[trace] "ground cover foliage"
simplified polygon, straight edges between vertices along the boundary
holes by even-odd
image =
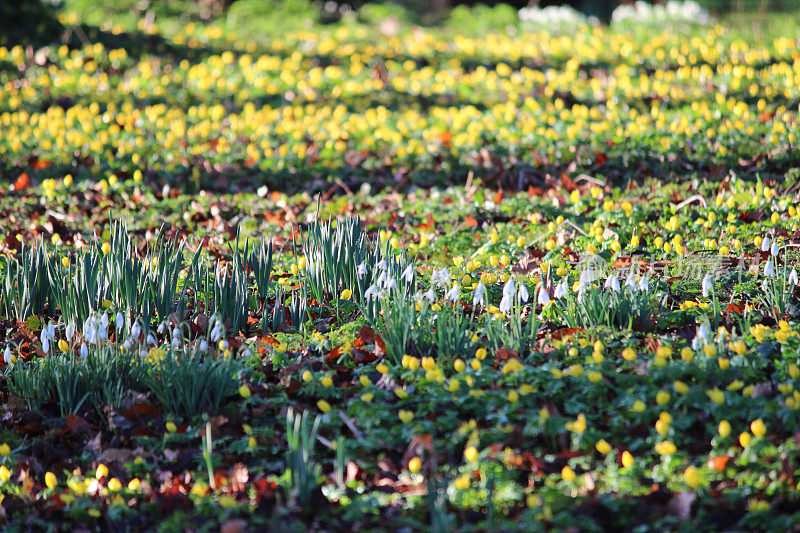
[[[793,529],[800,521],[797,487],[800,470],[800,313],[795,266],[800,235],[797,132],[800,49],[797,34],[750,41],[723,27],[676,29],[656,35],[581,26],[578,32],[453,37],[419,29],[379,38],[364,27],[334,26],[272,38],[268,47],[192,26],[166,38],[145,23],[139,36],[122,28],[82,28],[85,43],[72,47],[0,48],[0,172],[6,181],[0,200],[0,406],[0,519],[4,530],[380,530],[536,530]]]

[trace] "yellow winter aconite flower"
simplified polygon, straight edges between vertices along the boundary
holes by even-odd
[[[321,399],[317,401],[317,405],[318,409],[324,413],[330,412],[331,408],[330,404],[325,400]]]
[[[465,459],[469,462],[473,462],[477,461],[478,457],[478,451],[474,446],[469,446],[464,450],[464,455]]]
[[[587,429],[587,424],[585,415],[580,413],[575,421],[565,423],[565,429],[572,432],[578,433],[582,433]]]
[[[10,455],[11,451],[11,450],[10,446],[6,443],[2,443],[1,445],[0,443],[0,456],[4,457],[8,457]]]
[[[11,477],[11,473],[9,469],[4,465],[0,465],[0,483],[4,483],[8,481]]]
[[[600,453],[604,455],[609,454],[612,449],[611,445],[605,440],[601,438],[595,445],[596,450]]]
[[[398,412],[398,416],[403,423],[408,423],[412,421],[414,417],[414,413],[412,411],[408,410],[400,409]]]
[[[702,479],[699,470],[695,466],[691,465],[685,469],[683,475],[685,481],[688,486],[694,489],[698,488],[702,483]]]
[[[240,396],[244,399],[246,399],[250,398],[251,394],[251,392],[248,386],[247,385],[243,385],[239,387],[239,392]]]
[[[408,468],[410,472],[415,473],[419,472],[421,470],[422,464],[420,458],[415,456],[410,459],[408,464]]]
[[[752,438],[752,436],[747,432],[742,432],[739,436],[739,441],[740,445],[744,448],[746,448],[750,445]]]
[[[52,472],[48,471],[45,475],[45,484],[48,488],[52,489],[53,488],[57,485],[57,479],[56,475]]]
[[[766,426],[762,419],[757,419],[752,421],[750,425],[750,430],[755,437],[761,437],[765,435],[766,431]]]
[[[633,456],[628,450],[624,451],[621,457],[621,462],[624,467],[629,468],[633,466],[634,460]]]
[[[465,474],[456,478],[454,481],[454,487],[459,490],[467,490],[470,486],[470,480],[469,476]]]
[[[724,438],[728,436],[731,432],[731,427],[730,423],[726,420],[723,420],[719,423],[718,428],[718,432],[720,436]]]
[[[655,446],[655,450],[658,454],[663,455],[673,455],[677,450],[675,444],[670,441],[660,441]]]
[[[576,479],[576,474],[572,468],[568,466],[566,466],[562,468],[561,472],[561,476],[563,480],[570,482]]]

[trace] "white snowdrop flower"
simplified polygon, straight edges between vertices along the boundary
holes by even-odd
[[[172,338],[175,339],[181,339],[182,337],[182,335],[179,328],[178,327],[174,327],[172,331]]]
[[[772,277],[775,273],[773,264],[771,259],[768,259],[765,264],[763,272],[765,276],[770,277]]]
[[[792,268],[789,275],[788,279],[788,283],[791,285],[797,285],[799,284],[798,279],[798,274],[795,268]]]
[[[43,345],[46,340],[48,340],[47,329],[47,328],[43,328],[41,332],[40,333],[40,341],[41,341]]]
[[[121,330],[124,325],[124,317],[122,313],[118,312],[115,317],[115,327],[117,331]]]
[[[503,297],[507,296],[512,297],[515,291],[515,285],[513,279],[509,278],[505,285],[504,284],[503,293]]]
[[[50,340],[54,340],[56,335],[56,331],[55,326],[52,322],[48,325],[47,329],[47,333]]]
[[[74,335],[75,330],[74,326],[71,323],[66,326],[65,334],[68,341],[72,339]]]
[[[140,358],[143,359],[147,357],[147,351],[143,348],[142,348],[139,353]]]
[[[385,288],[386,290],[390,290],[397,289],[398,287],[397,281],[393,278],[388,278],[385,284]]]
[[[554,292],[554,298],[559,299],[565,297],[568,293],[568,286],[565,279],[556,285]]]
[[[702,293],[703,297],[708,297],[713,285],[712,277],[707,273],[702,280],[701,285]]]
[[[775,242],[773,242],[770,249],[770,254],[773,256],[777,256],[779,252],[779,247],[777,243]]]
[[[765,252],[769,250],[771,245],[771,241],[769,236],[765,236],[762,241],[761,246],[761,252]]]
[[[613,274],[607,278],[604,284],[605,288],[611,289],[612,291],[616,292],[620,290],[620,285],[619,280],[616,275]]]
[[[102,328],[107,328],[109,323],[109,318],[107,313],[103,313],[100,318],[100,324]]]
[[[648,280],[646,276],[644,276],[639,280],[637,288],[641,291],[647,291],[649,288],[649,284]]]
[[[431,302],[435,301],[436,297],[436,295],[432,287],[431,288],[430,288],[423,294],[423,298]]]
[[[131,338],[127,338],[123,343],[122,345],[125,351],[126,350],[127,351],[131,349],[133,344],[133,340]]]
[[[88,357],[88,348],[87,344],[82,342],[81,345],[80,349],[80,353],[81,357],[85,359],[86,358]]]
[[[634,274],[632,269],[631,268],[625,282],[625,286],[635,290],[636,287],[636,283]]]
[[[378,290],[375,284],[371,284],[366,290],[364,294],[364,297],[368,299],[375,298],[377,295]]]
[[[590,267],[582,271],[579,278],[579,282],[581,282],[586,285],[589,285],[596,280],[594,269]]]
[[[204,339],[202,339],[199,346],[199,350],[203,352],[207,351],[209,346],[207,341]]]
[[[438,285],[445,287],[449,285],[451,280],[451,276],[447,268],[442,268],[433,272],[431,278],[432,283]]]
[[[148,334],[146,341],[147,344],[154,346],[157,344],[156,341],[155,337],[151,334]]]
[[[180,340],[177,338],[173,338],[171,342],[171,345],[173,349],[178,349],[180,346]]]
[[[414,275],[414,269],[413,267],[410,263],[404,270],[401,275],[402,279],[407,283],[412,283]]]
[[[386,272],[381,272],[376,280],[374,284],[377,287],[385,287],[385,283],[387,279],[387,275]]]
[[[101,327],[97,329],[97,339],[100,340],[106,340],[108,337],[108,333],[106,328],[105,327]]]
[[[765,278],[760,285],[762,292],[766,292],[765,293],[769,291],[769,285],[767,280]]]
[[[160,335],[164,334],[165,324],[163,321],[162,323],[160,323],[157,329],[157,333]]]
[[[388,264],[386,260],[384,259],[381,260],[381,261],[376,264],[377,268],[384,271],[388,268]]]
[[[97,330],[93,323],[87,328],[86,328],[83,334],[86,342],[94,345],[97,341]]]
[[[220,330],[219,325],[215,325],[210,334],[210,338],[212,342],[216,342],[220,339],[221,335],[221,331]],[[152,335],[151,334],[148,338],[152,337]]]
[[[131,328],[131,336],[136,339],[138,339],[138,338],[141,333],[141,326],[140,326],[138,321],[137,321],[135,322],[134,322]]]
[[[4,352],[4,357],[3,359],[6,364],[11,364],[12,360],[12,353],[10,348],[11,347],[7,345]]]
[[[518,291],[518,295],[521,301],[523,302],[527,302],[529,298],[529,293],[527,288],[522,282],[519,286]]]
[[[357,274],[360,280],[362,278],[367,274],[367,269],[366,264],[362,262],[357,268]]]
[[[543,285],[539,289],[537,297],[537,301],[540,305],[544,305],[548,303],[550,300],[550,298],[548,293],[545,289]]]
[[[479,282],[474,292],[473,299],[473,306],[482,305],[486,305],[486,290],[485,285],[481,282]]]
[[[50,342],[48,337],[47,336],[43,336],[42,341],[42,349],[45,354],[49,353],[50,346]]]
[[[512,296],[508,294],[504,294],[501,300],[499,307],[500,312],[507,313],[511,310],[512,306]]]
[[[461,293],[460,287],[456,282],[451,288],[445,295],[445,297],[455,303],[459,301]]]
[[[244,357],[246,358],[250,358],[252,355],[252,351],[248,348],[246,348],[243,353]]]

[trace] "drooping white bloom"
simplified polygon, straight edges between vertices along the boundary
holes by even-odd
[[[631,268],[625,282],[625,286],[635,290],[636,287],[636,282],[633,270]]]
[[[561,282],[557,284],[554,290],[554,297],[557,299],[564,297],[568,294],[568,286],[566,280],[562,280]]]
[[[104,329],[108,327],[109,322],[109,318],[107,313],[103,313],[100,318],[100,326]]]
[[[50,346],[50,342],[48,337],[47,336],[43,336],[42,341],[42,350],[45,354],[49,353]]]
[[[160,323],[157,329],[157,333],[160,335],[162,335],[164,333],[165,323],[163,322],[161,323]]]
[[[378,290],[375,284],[371,284],[367,289],[364,294],[365,298],[367,299],[376,298],[377,296]],[[212,341],[214,340],[212,337]]]
[[[12,360],[12,353],[10,347],[10,346],[7,345],[4,352],[4,361],[6,364],[10,364]]]
[[[798,274],[795,268],[792,268],[789,275],[788,279],[788,283],[791,285],[796,285],[800,284],[798,281]]]
[[[173,339],[177,338],[178,339],[182,338],[182,335],[179,328],[178,327],[174,327],[172,331],[172,335]]]
[[[435,301],[436,297],[436,295],[432,287],[431,287],[423,294],[423,298],[431,302]]]
[[[47,333],[50,340],[54,340],[56,335],[55,325],[51,322],[48,326],[47,329]]]
[[[765,276],[770,277],[772,277],[775,273],[773,264],[771,259],[770,259],[766,261],[763,272]]]
[[[768,251],[770,249],[771,241],[769,237],[770,236],[765,236],[762,241],[761,246],[761,251],[764,252]]]
[[[766,293],[768,292],[770,288],[767,280],[765,279],[764,279],[761,284],[760,286],[763,292]]]
[[[124,325],[124,317],[122,313],[118,312],[115,317],[115,327],[117,331],[121,330]]]
[[[692,347],[695,351],[700,348],[704,345],[708,343],[710,334],[709,327],[705,322],[697,326],[696,334],[692,342]]]
[[[122,346],[126,351],[131,349],[133,345],[133,340],[129,337],[124,341]]]
[[[414,273],[414,269],[413,267],[410,263],[404,270],[401,275],[402,279],[407,283],[412,283],[413,281]]]
[[[615,274],[611,274],[606,280],[604,286],[610,289],[615,292],[620,291],[620,285],[619,280]]]
[[[357,274],[360,280],[362,278],[367,274],[367,269],[366,264],[362,262],[357,268]]]
[[[594,269],[590,267],[582,271],[579,278],[579,282],[587,286],[594,282],[596,278]]]
[[[712,288],[713,283],[710,274],[707,273],[702,280],[701,285],[702,293],[703,297],[708,297],[709,294]]]
[[[501,300],[499,307],[499,311],[503,313],[507,313],[511,310],[512,306],[512,295],[508,294],[504,294]]]
[[[446,298],[450,300],[454,303],[459,301],[461,292],[460,287],[456,282],[451,288],[445,295]]]
[[[146,342],[147,344],[155,346],[157,343],[155,337],[151,334],[150,333],[147,337]]]
[[[503,291],[503,297],[507,296],[512,297],[513,297],[515,290],[515,286],[514,282],[510,277],[504,286]]]
[[[433,272],[431,278],[432,283],[441,286],[445,287],[449,285],[451,280],[451,276],[447,268],[442,268]]]
[[[384,271],[387,270],[388,266],[387,260],[383,259],[376,264],[377,268]]]
[[[80,353],[81,357],[85,359],[88,355],[88,348],[87,344],[82,342],[81,345],[80,349]]]
[[[137,321],[135,322],[134,322],[131,328],[131,336],[136,339],[138,339],[138,338],[141,333],[141,326],[140,326],[138,321]]]
[[[65,335],[66,333],[66,338],[68,341],[72,339],[74,335],[75,330],[74,326],[71,323],[66,326]]]
[[[180,339],[179,339],[176,337],[172,339],[171,344],[172,348],[174,349],[178,349],[180,346]]]
[[[537,297],[537,300],[538,304],[543,305],[547,304],[550,300],[549,294],[548,293],[544,286],[540,286]]]
[[[523,303],[527,302],[529,298],[529,293],[525,284],[520,283],[519,286],[518,291],[518,295],[520,299]]]
[[[208,349],[208,342],[204,339],[202,339],[199,346],[199,350],[203,352],[207,351]]]
[[[638,283],[638,290],[643,291],[647,291],[649,288],[649,284],[648,280],[646,276],[642,276]]]
[[[473,299],[473,306],[482,305],[486,305],[486,290],[485,285],[481,282],[479,282],[474,292]]]
[[[387,278],[387,279],[384,286],[386,291],[387,290],[391,290],[399,288],[398,287],[397,281],[393,278]]]
[[[773,256],[777,256],[779,252],[779,247],[777,243],[775,242],[773,242],[770,249],[770,254]]]

